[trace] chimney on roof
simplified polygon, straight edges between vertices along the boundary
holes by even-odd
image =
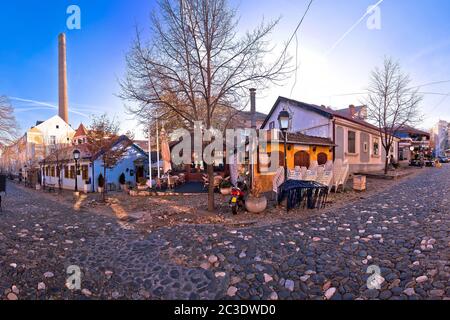
[[[251,127],[252,129],[256,129],[257,125],[256,124],[256,89],[252,88],[250,89],[251,105]]]
[[[67,74],[66,51],[66,37],[64,33],[61,33],[58,38],[59,42],[59,48],[58,63],[59,69],[58,67],[59,87],[59,115],[67,124],[69,120],[68,111],[68,99],[67,78]]]
[[[354,105],[350,105],[349,107],[350,115],[353,119],[354,118],[356,114],[356,107]]]

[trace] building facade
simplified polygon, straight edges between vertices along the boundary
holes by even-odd
[[[262,129],[279,129],[278,118],[279,113],[283,110],[287,110],[291,116],[289,130],[289,132],[296,133],[300,133],[309,136],[330,139],[333,145],[333,160],[339,159],[349,164],[351,173],[376,171],[384,168],[386,158],[392,155],[394,159],[398,159],[398,138],[394,138],[394,143],[388,156],[384,150],[378,128],[366,121],[367,113],[366,109],[362,106],[358,107],[352,106],[348,108],[339,110],[334,110],[328,107],[309,104],[282,97],[279,97],[271,111],[262,126]]]
[[[431,142],[434,149],[434,156],[443,156],[450,152],[450,123],[446,121],[441,120],[435,125],[434,125],[431,131]]]
[[[52,153],[55,147],[59,145],[70,144],[75,133],[75,130],[57,115],[45,121],[38,121],[35,126],[29,129],[16,143],[4,148],[0,164],[3,169],[9,173],[17,175],[22,174],[25,178],[28,170],[39,168],[39,162]]]
[[[104,166],[102,158],[102,150],[94,155],[90,154],[87,144],[77,144],[68,146],[57,153],[55,152],[40,163],[41,167],[42,184],[61,188],[67,190],[75,190],[75,179],[77,183],[78,190],[84,192],[97,192],[99,187],[99,176],[104,174]],[[140,159],[144,164],[148,159],[148,154],[136,144],[130,142],[126,136],[122,136],[113,144],[112,148],[116,147],[121,143],[128,143],[129,145],[121,158],[114,167],[106,169],[106,187],[110,190],[119,190],[120,186],[119,181],[120,176],[124,173],[126,183],[131,186],[135,186],[138,182],[138,176],[136,164]],[[75,167],[76,165],[73,155],[74,150],[80,151],[81,155],[78,164],[78,173]],[[149,173],[143,172],[144,175]]]

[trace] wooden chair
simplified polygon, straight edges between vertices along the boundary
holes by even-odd
[[[309,170],[313,171],[317,170],[318,166],[318,161],[314,160],[312,161],[311,161],[310,165]]]
[[[332,171],[333,167],[333,162],[332,160],[328,160],[325,165],[324,167],[325,171]]]
[[[325,169],[323,166],[319,166],[317,169],[317,179],[319,179],[324,175]]]
[[[343,168],[341,164],[340,166],[335,164],[333,168],[333,171],[332,188],[334,187],[336,194],[339,185],[340,177],[341,177]]]
[[[309,170],[305,173],[307,174],[302,178],[306,181],[316,181],[317,177],[317,172],[315,171]]]
[[[342,191],[345,191],[345,186],[347,182],[349,175],[349,165],[347,164],[345,165],[344,165],[341,171],[341,175],[340,175],[336,190],[336,192],[340,185],[341,187],[342,185]]]
[[[324,171],[323,175],[316,180],[316,182],[320,183],[328,187],[328,194],[331,192],[333,179],[333,172],[331,171]]]
[[[308,171],[307,167],[302,167],[300,168],[302,177],[305,177],[306,175],[307,169]]]

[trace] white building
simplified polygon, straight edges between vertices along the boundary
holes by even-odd
[[[25,176],[27,171],[31,169],[35,169],[39,167],[39,162],[51,153],[53,148],[57,145],[64,144],[70,144],[75,133],[75,130],[60,117],[57,115],[45,121],[38,121],[35,126],[31,128],[14,144],[5,148],[3,152],[2,160],[0,164],[4,170],[15,175],[21,173]]]
[[[431,129],[431,140],[434,147],[436,156],[441,156],[446,154],[446,150],[450,149],[450,124],[446,121],[441,120]]]
[[[61,182],[61,189],[70,190],[75,190],[75,180],[76,178],[78,190],[84,192],[97,192],[99,187],[98,182],[99,176],[104,174],[104,167],[102,159],[102,151],[94,155],[90,154],[89,149],[87,144],[76,143],[75,140],[73,145],[69,145],[48,157],[40,163],[42,170],[41,174],[42,178],[42,185],[58,188]],[[120,136],[112,146],[112,149],[122,143],[129,144],[120,161],[118,161],[114,167],[106,169],[106,187],[110,190],[118,190],[120,186],[119,181],[119,177],[124,174],[126,183],[131,186],[135,186],[138,183],[140,167],[135,162],[148,163],[148,153],[146,152],[136,144],[131,142],[126,136]],[[76,170],[73,155],[74,150],[80,151],[81,155],[80,159],[77,164],[79,169]],[[144,170],[142,176],[149,174]]]

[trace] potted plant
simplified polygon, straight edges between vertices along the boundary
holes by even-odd
[[[223,195],[227,195],[231,194],[231,190],[232,186],[231,182],[227,180],[223,180],[220,184],[219,189],[220,187],[220,193]]]
[[[91,178],[90,178],[84,181],[84,193],[87,193],[85,194],[89,193],[90,189],[91,191]]]
[[[139,179],[138,185],[137,187],[139,191],[143,191],[147,190],[148,186],[147,185],[147,179],[143,177]]]
[[[262,188],[259,182],[255,182],[253,187],[250,193],[245,202],[245,205],[248,212],[253,213],[260,213],[264,211],[267,207],[267,198],[263,195],[261,193]]]
[[[122,173],[119,177],[119,183],[121,187],[122,190],[127,191],[126,184],[126,178],[124,173]]]
[[[99,193],[103,193],[104,190],[105,180],[102,174],[100,174],[98,178],[98,191]]]

